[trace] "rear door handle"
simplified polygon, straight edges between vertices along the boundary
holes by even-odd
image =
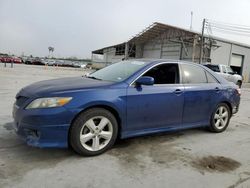
[[[176,94],[181,94],[182,92],[182,90],[181,89],[177,89],[173,92]]]

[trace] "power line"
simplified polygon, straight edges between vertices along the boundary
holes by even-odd
[[[225,29],[237,31],[244,32],[250,32],[250,29],[236,28],[232,27],[228,27],[217,25],[211,24],[207,26],[210,27],[221,28]]]
[[[208,23],[213,23],[223,25],[227,25],[235,27],[248,28],[250,29],[250,28],[249,24],[248,26],[246,25],[235,24],[223,22],[213,21],[215,20],[210,20],[206,19]]]
[[[243,32],[250,32],[250,28],[248,29],[244,28],[230,27],[221,25],[217,25],[215,24],[209,23],[209,25],[206,25],[206,26],[218,28],[222,28],[225,29],[238,31]]]
[[[228,30],[224,29],[213,28],[213,30],[218,32],[231,34],[245,36],[249,36],[250,38],[250,33],[242,33]]]
[[[209,27],[211,28],[221,30],[225,30],[238,33],[244,33],[242,34],[246,33],[244,34],[250,34],[250,29],[249,31],[245,31],[233,29],[220,27],[214,26]]]
[[[208,34],[213,32],[211,31],[213,30],[219,32],[231,34],[238,35],[242,35],[250,37],[250,26],[246,26],[234,24],[224,23],[223,22],[211,21],[206,20],[205,26],[207,29]]]

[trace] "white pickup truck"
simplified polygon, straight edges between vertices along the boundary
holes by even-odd
[[[215,65],[217,64],[204,64],[204,66],[205,66],[217,73],[224,77],[224,78],[230,82],[232,82],[239,86],[240,87],[241,87],[243,79],[243,77],[232,70],[230,66],[219,64]]]

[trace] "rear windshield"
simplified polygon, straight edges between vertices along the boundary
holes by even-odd
[[[218,65],[214,65],[206,64],[208,65],[203,65],[205,66],[212,70],[212,71],[216,72],[220,72],[219,66]]]

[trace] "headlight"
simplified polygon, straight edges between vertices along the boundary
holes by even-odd
[[[44,108],[59,107],[64,105],[68,103],[72,98],[73,97],[52,97],[50,98],[39,98],[32,101],[26,108],[27,109]]]

